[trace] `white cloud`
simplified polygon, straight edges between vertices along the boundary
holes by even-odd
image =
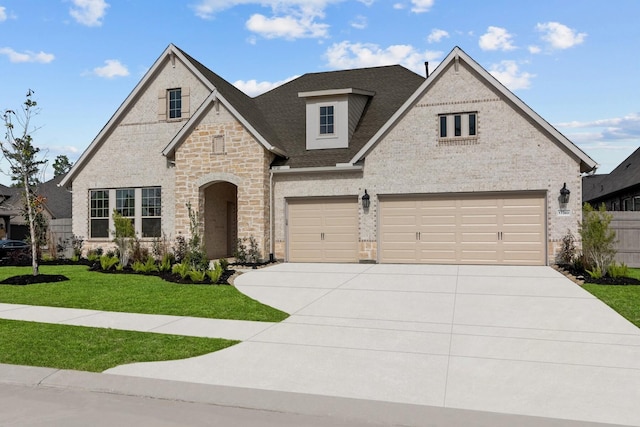
[[[36,62],[37,63],[48,63],[52,62],[56,57],[52,54],[46,53],[41,51],[37,53],[36,52],[26,51],[22,53],[16,51],[10,48],[6,47],[4,48],[0,48],[0,54],[6,55],[12,63]]]
[[[632,113],[620,118],[601,119],[587,122],[581,122],[577,121],[560,123],[556,126],[571,129],[602,129],[597,133],[601,139],[614,140],[624,140],[631,139],[636,140],[640,138],[640,113]]]
[[[371,6],[376,1],[374,0],[358,0],[358,1],[366,6]]]
[[[366,28],[368,24],[367,19],[365,16],[359,15],[350,23],[353,28],[359,29],[361,30]]]
[[[70,8],[69,14],[80,24],[88,26],[102,26],[102,20],[106,14],[106,10],[109,6],[105,0],[72,0],[75,7]]]
[[[536,26],[536,30],[544,34],[542,34],[541,38],[548,43],[552,49],[566,49],[582,43],[585,39],[587,35],[586,33],[578,33],[574,30],[558,22],[549,22],[545,23],[538,23]]]
[[[266,82],[268,81],[259,82],[255,80],[250,80],[246,81],[240,80],[234,82],[233,85],[240,90],[246,94],[252,97],[259,95],[273,89],[298,77],[300,77],[296,75],[280,81],[274,82]]]
[[[446,31],[441,29],[433,29],[427,38],[427,42],[430,43],[435,43],[439,42],[444,38],[448,38],[450,34]]]
[[[541,52],[541,48],[540,47],[535,45],[532,45],[528,47],[528,51],[532,54],[538,54]]]
[[[431,62],[442,57],[442,52],[436,51],[428,51],[420,52],[411,45],[394,45],[383,48],[375,44],[355,43],[351,43],[346,40],[340,43],[336,43],[329,47],[325,53],[328,62],[328,66],[334,69],[346,69],[378,66],[400,64],[411,70],[424,76],[425,71],[424,62],[427,61]],[[438,66],[434,62],[433,67]]]
[[[401,10],[405,8],[405,5],[401,3],[395,3],[393,6],[393,8],[397,10]]]
[[[479,45],[482,50],[498,50],[507,51],[515,49],[511,40],[513,36],[504,28],[492,26],[489,26],[486,33],[479,38]]]
[[[532,78],[534,78],[535,74],[528,73],[520,70],[518,65],[515,61],[509,60],[504,60],[497,64],[492,65],[489,71],[495,78],[508,88],[513,91],[520,89],[526,89],[530,87]]]
[[[328,24],[324,24],[313,22],[313,18],[288,16],[268,18],[260,14],[255,14],[250,17],[246,24],[247,29],[268,38],[284,38],[288,39],[305,38],[321,38],[327,36]]]
[[[105,66],[101,67],[97,67],[93,69],[93,74],[99,77],[111,79],[117,77],[124,77],[129,75],[129,72],[126,66],[122,64],[119,60],[109,59],[105,61]]]
[[[257,5],[271,9],[272,15],[268,17],[261,13],[254,13],[245,24],[248,29],[267,38],[276,38],[280,37],[289,39],[302,38],[327,38],[329,25],[319,21],[325,18],[324,11],[328,5],[342,2],[347,0],[201,0],[193,7],[197,16],[206,19],[212,19],[216,13],[241,5]],[[369,2],[365,0],[365,5]]]
[[[0,6],[0,22],[6,21],[7,20],[7,16],[6,9],[5,7]]]
[[[411,0],[413,6],[411,9],[412,12],[417,13],[421,13],[428,12],[433,5],[435,1],[436,0]]]

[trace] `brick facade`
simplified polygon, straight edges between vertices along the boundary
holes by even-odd
[[[362,174],[338,174],[276,175],[275,194],[276,221],[275,238],[277,242],[285,241],[285,199],[292,197],[319,196],[362,195],[366,188],[371,197],[371,206],[366,214],[360,206],[360,258],[377,260],[378,195],[492,192],[514,192],[534,190],[546,193],[547,212],[548,262],[553,263],[562,237],[570,230],[577,236],[577,224],[581,217],[581,175],[579,162],[568,155],[558,144],[523,113],[517,110],[468,68],[461,63],[457,72],[451,66],[430,87],[428,91],[384,137],[367,156]],[[442,141],[439,137],[439,114],[477,112],[477,137]],[[559,216],[559,191],[565,182],[571,191],[568,215]],[[279,258],[285,257],[285,245],[279,243],[277,254]]]

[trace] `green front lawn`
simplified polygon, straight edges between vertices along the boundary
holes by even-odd
[[[85,265],[66,265],[62,266],[40,266],[40,274],[59,274],[68,277],[70,281],[22,286],[0,285],[0,303],[6,303],[89,309],[107,311],[185,316],[211,318],[279,322],[289,316],[286,313],[260,303],[242,294],[234,286],[216,285],[186,285],[167,282],[157,277],[131,274],[108,274],[89,271]],[[12,276],[30,274],[31,267],[0,267],[0,281]]]
[[[170,335],[108,329],[7,320],[0,319],[0,363],[100,372],[119,365],[131,363],[183,359],[209,353],[234,345],[239,341]]]
[[[585,283],[582,287],[608,305],[624,317],[640,328],[640,286],[631,286],[602,285]],[[640,269],[636,268],[629,268],[629,276],[640,280]]]

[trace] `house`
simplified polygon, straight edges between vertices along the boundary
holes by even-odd
[[[607,209],[611,211],[640,211],[640,148],[638,148],[609,174],[600,174],[588,175],[583,178],[583,201],[589,203],[593,206],[599,206],[604,203]]]
[[[43,197],[43,213],[46,218],[54,241],[71,237],[71,228],[72,196],[68,190],[59,186],[60,182],[65,176],[61,175],[40,184],[35,189],[36,194]],[[5,238],[20,240],[28,239],[29,234],[28,221],[24,219],[23,208],[23,198],[22,189],[0,185],[0,239]]]
[[[569,229],[575,233],[581,213],[581,174],[594,170],[596,163],[501,84],[457,46],[426,79],[398,65],[307,74],[252,99],[173,44],[167,47],[60,183],[73,191],[73,233],[85,237],[85,248],[110,245],[113,209],[132,219],[138,235],[147,242],[164,235],[170,239],[189,234],[188,204],[199,214],[208,257],[215,258],[233,255],[237,239],[254,238],[263,258],[273,257],[291,262],[456,263],[544,265],[553,261],[562,237]],[[559,198],[563,187],[570,191],[569,201]]]

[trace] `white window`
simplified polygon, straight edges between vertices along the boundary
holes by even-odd
[[[439,116],[439,138],[460,138],[477,137],[477,112],[467,112],[465,113],[444,114]]]
[[[109,190],[90,190],[90,237],[95,238],[109,238],[109,218],[110,214],[109,209]]]
[[[109,238],[110,232],[114,227],[110,206],[114,206],[121,215],[131,220],[137,235],[143,238],[161,237],[161,187],[146,187],[140,188],[100,189],[90,190],[90,224],[89,237],[94,238]]]
[[[319,131],[320,135],[334,135],[334,106],[330,105],[331,106],[320,106],[320,110],[319,124],[320,122]]]

